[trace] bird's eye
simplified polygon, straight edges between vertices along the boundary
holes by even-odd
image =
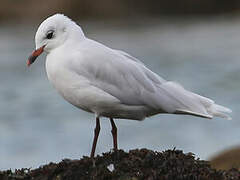
[[[52,39],[53,38],[53,34],[54,32],[53,31],[49,31],[46,36],[47,39]]]

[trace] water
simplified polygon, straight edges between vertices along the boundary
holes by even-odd
[[[218,17],[219,18],[191,19],[166,19],[138,22],[123,26],[124,23],[82,22],[83,28],[88,36],[116,49],[122,49],[139,58],[151,69],[168,80],[174,80],[182,84],[188,89],[205,96],[210,97],[220,104],[227,106],[233,110],[233,120],[229,121],[218,118],[211,120],[188,116],[164,115],[159,115],[149,118],[142,122],[123,120],[116,121],[119,134],[119,147],[125,150],[137,148],[148,148],[160,151],[175,147],[188,152],[194,152],[196,156],[205,159],[226,148],[240,144],[240,136],[239,132],[240,122],[237,114],[240,110],[239,104],[240,100],[239,92],[240,88],[240,59],[240,18]],[[33,39],[37,25],[2,25],[0,31],[0,165],[0,169],[28,167],[37,167],[50,161],[57,162],[64,158],[76,159],[90,153],[93,136],[93,131],[95,124],[94,115],[81,111],[64,101],[56,92],[47,79],[44,64],[45,55],[41,56],[28,70],[26,66],[26,59],[34,47]],[[112,149],[112,143],[109,119],[101,119],[101,131],[96,151],[97,155]]]

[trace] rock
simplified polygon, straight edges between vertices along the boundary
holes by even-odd
[[[15,173],[9,170],[0,172],[0,180],[28,180],[32,179],[37,180],[45,180],[49,179],[54,180],[87,180],[91,179],[102,180],[186,180],[190,179],[209,180],[227,180],[229,179],[234,180],[240,179],[240,171],[233,169],[227,171],[212,169],[208,161],[196,159],[192,153],[185,154],[180,150],[169,150],[162,152],[158,152],[145,149],[138,149],[134,150],[130,150],[129,153],[120,150],[116,152],[109,152],[95,158],[95,166],[94,168],[92,159],[88,157],[84,157],[79,160],[71,160],[67,159],[63,160],[59,163],[50,163],[33,170],[25,169],[16,170]],[[109,170],[109,165],[115,169]]]
[[[211,166],[219,170],[228,170],[232,168],[236,168],[236,169],[240,170],[240,146],[238,146],[222,152],[217,155],[214,157],[210,159]]]

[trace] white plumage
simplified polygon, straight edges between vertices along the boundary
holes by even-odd
[[[45,20],[40,26],[36,34],[36,49],[42,46],[46,43],[44,50],[48,53],[46,63],[46,68],[48,77],[51,82],[63,97],[72,104],[87,111],[95,113],[98,117],[103,116],[115,118],[121,118],[141,120],[149,116],[160,113],[189,114],[209,118],[216,116],[223,117],[229,119],[231,118],[225,114],[231,112],[231,110],[222,106],[217,105],[211,100],[186,90],[180,85],[174,82],[165,80],[147,68],[141,61],[122,51],[112,49],[102,44],[87,38],[78,25],[62,14],[57,14]],[[47,32],[52,29],[55,31],[55,37],[47,42],[43,40]]]
[[[177,83],[172,81],[167,81],[162,78],[147,68],[141,61],[122,51],[113,49],[95,41],[85,37],[81,27],[64,15],[56,14],[46,19],[39,27],[35,36],[36,50],[30,58],[28,64],[30,65],[43,51],[47,52],[46,65],[47,74],[50,81],[62,96],[70,103],[86,111],[94,113],[98,117],[121,118],[128,119],[141,120],[146,117],[161,113],[186,114],[208,118],[212,118],[215,116],[231,119],[226,113],[230,113],[231,109],[215,104],[212,100],[193,93],[185,89]]]

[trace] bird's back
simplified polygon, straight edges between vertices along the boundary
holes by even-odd
[[[71,94],[73,96],[65,98],[71,103],[83,109],[100,114],[104,111],[106,114],[110,114],[114,117],[125,117],[115,113],[121,114],[121,109],[129,109],[130,113],[130,107],[139,107],[139,109],[144,111],[145,116],[148,116],[159,113],[166,113],[189,114],[209,118],[211,118],[215,115],[223,116],[222,113],[214,112],[216,109],[213,101],[195,94],[186,90],[180,85],[174,82],[167,81],[162,78],[147,68],[142,62],[126,53],[125,52],[112,49],[95,41],[86,38],[85,40],[80,43],[71,50],[71,55],[64,57],[62,62],[67,75],[70,79],[64,79],[70,85],[66,90],[71,92],[61,92],[62,95],[67,94]],[[228,109],[224,109],[224,112],[228,112]],[[55,88],[60,89],[63,91],[63,88]],[[127,116],[124,118],[131,118]]]

